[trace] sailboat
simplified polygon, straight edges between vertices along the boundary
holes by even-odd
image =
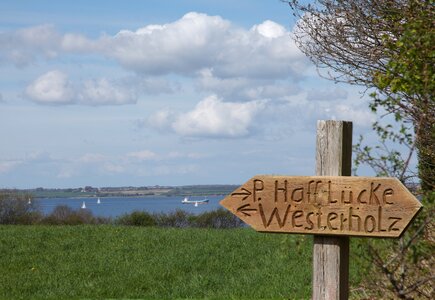
[[[181,203],[186,204],[194,204],[195,207],[198,207],[199,204],[208,204],[209,200],[206,198],[203,199],[205,200],[189,200],[188,196],[187,198],[186,196],[181,202]]]
[[[33,202],[31,202],[31,198],[28,199],[28,203],[29,205]]]
[[[101,204],[100,198],[97,199],[97,204]]]
[[[84,200],[81,207],[82,209],[86,209],[86,205]]]

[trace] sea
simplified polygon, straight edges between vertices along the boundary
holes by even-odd
[[[197,205],[180,203],[185,198],[181,196],[145,196],[141,197],[100,197],[100,204],[97,197],[77,198],[38,198],[34,200],[44,214],[49,214],[54,210],[56,206],[65,205],[73,209],[82,209],[84,203],[85,209],[91,212],[94,216],[109,217],[114,218],[135,211],[146,211],[150,213],[168,213],[180,209],[190,213],[197,214],[209,211],[215,210],[221,207],[218,202],[226,196],[207,196],[208,203]],[[204,196],[193,196],[188,199],[192,201],[199,200],[205,200]]]

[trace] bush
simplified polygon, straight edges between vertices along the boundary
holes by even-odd
[[[244,223],[230,212],[223,209],[219,209],[217,210],[203,213],[197,216],[191,213],[189,213],[183,210],[178,210],[168,213],[157,213],[151,214],[144,211],[135,211],[129,214],[125,214],[116,220],[115,224],[119,225],[136,226],[151,226],[166,227],[185,228],[189,227],[210,228],[222,229],[227,228],[236,228],[244,226]]]
[[[116,224],[120,225],[135,226],[155,226],[157,223],[154,216],[144,211],[135,211],[130,214],[125,214],[116,220]]]
[[[230,212],[221,208],[213,211],[203,213],[196,218],[195,223],[195,227],[206,228],[218,228],[216,229],[233,228],[242,227],[244,223],[238,218]]]
[[[42,220],[41,219],[41,223],[51,225],[70,225],[93,224],[100,224],[109,223],[110,221],[109,219],[98,217],[99,218],[94,217],[92,213],[88,210],[81,209],[75,210],[65,205],[60,205],[55,208],[52,213],[51,213]]]
[[[15,192],[4,192],[0,194],[0,224],[12,224],[16,225],[20,224],[24,225],[35,224],[41,219],[42,215],[36,202],[34,201],[29,202],[32,198],[29,194],[19,194]]]
[[[162,227],[171,227],[182,228],[191,227],[191,226],[193,222],[191,222],[195,219],[194,215],[183,210],[177,209],[176,211],[168,213],[163,213],[155,214],[155,219],[157,223],[157,226]]]

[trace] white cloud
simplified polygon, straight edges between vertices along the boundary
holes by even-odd
[[[45,24],[46,25],[41,25],[18,30],[16,36],[15,34],[16,39],[21,41],[27,45],[38,48],[43,49],[49,49],[54,47],[58,43],[60,39],[60,35],[55,29],[53,25]],[[48,52],[52,52],[52,50],[47,50]]]
[[[165,110],[160,110],[155,113],[148,118],[145,122],[141,122],[140,126],[142,126],[146,124],[150,125],[150,126],[160,130],[167,130],[171,128],[171,123],[177,118],[177,114],[173,112]]]
[[[68,33],[64,35],[60,41],[60,47],[63,51],[68,52],[88,52],[97,51],[99,47],[97,42],[91,40],[84,36],[80,34],[72,33]]]
[[[37,103],[44,104],[74,104],[97,105],[118,105],[136,103],[137,99],[137,93],[134,87],[117,81],[104,78],[88,80],[74,84],[65,73],[58,70],[52,70],[40,76],[27,86],[25,93],[28,98]]]
[[[345,90],[341,88],[329,89],[323,89],[315,88],[317,89],[312,89],[308,91],[307,96],[307,100],[310,101],[335,101],[345,99],[348,97],[348,92]]]
[[[264,102],[258,101],[253,101],[245,103],[237,103],[223,102],[215,96],[211,96],[198,103],[194,110],[178,117],[176,121],[172,125],[174,131],[185,136],[203,136],[226,137],[236,137],[248,135],[254,117],[264,106]]]
[[[167,156],[168,159],[170,159],[186,158],[191,159],[198,159],[205,158],[207,155],[200,153],[193,152],[189,153],[183,153],[175,151],[173,151],[167,154]]]
[[[137,99],[137,96],[133,88],[129,88],[121,85],[113,81],[109,81],[109,80],[105,78],[101,78],[96,80],[88,80],[83,83],[80,89],[77,93],[78,101],[84,104],[97,105],[108,105],[136,103]]]
[[[376,117],[369,109],[367,101],[361,97],[357,89],[348,89],[346,90],[340,87],[335,87],[337,88],[312,90],[307,93],[307,102],[311,104],[315,113],[315,115],[320,116],[325,119],[334,119],[351,121],[356,125],[363,127],[370,127],[374,121]]]
[[[286,31],[284,27],[272,21],[268,20],[266,20],[266,21],[259,25],[255,25],[251,30],[256,31],[263,36],[269,38],[278,38],[286,35]]]
[[[73,82],[66,73],[58,70],[52,70],[40,76],[28,85],[25,91],[25,95],[34,102],[41,104],[77,104],[98,106],[103,105],[118,105],[133,104],[137,102],[139,95],[143,94],[148,95],[153,95],[173,93],[181,88],[178,85],[163,78],[156,78],[152,77],[146,78],[142,78],[138,76],[128,76],[123,78],[115,79],[102,78],[90,79]]]
[[[250,134],[256,116],[266,106],[266,101],[252,101],[243,103],[229,102],[224,102],[216,96],[212,95],[199,102],[192,111],[185,113],[177,114],[163,111],[158,113],[150,118],[149,122],[151,126],[170,128],[176,133],[183,136],[197,137],[222,137],[231,138],[245,136]]]
[[[134,85],[142,92],[150,95],[167,94],[176,93],[174,92],[180,91],[181,87],[177,82],[173,82],[167,79],[160,77],[151,77],[145,78],[137,76],[133,78],[128,78],[132,85]]]
[[[8,161],[0,161],[0,174],[3,173],[7,173],[11,171],[17,167],[18,166],[22,164],[24,162],[17,160],[10,160]]]
[[[300,103],[302,106],[306,114],[311,115],[317,119],[335,119],[353,121],[355,125],[366,127],[371,126],[375,119],[375,115],[370,110],[366,101],[358,96],[353,96],[358,93],[356,89],[343,90],[345,89],[336,86],[336,88],[326,89],[313,89],[307,92],[304,100]]]
[[[106,36],[100,40],[101,44],[105,44],[105,54],[116,59],[125,67],[146,74],[190,73],[209,65],[213,64],[220,47],[219,43],[222,41],[223,36],[231,27],[230,23],[217,16],[210,16],[191,12],[174,22],[162,25],[149,25],[135,31],[123,30],[114,36]]]
[[[135,152],[131,152],[127,154],[128,159],[129,158],[133,158],[133,159],[142,161],[147,160],[154,160],[158,158],[157,154],[151,151],[147,150],[143,150],[141,151]]]
[[[108,172],[109,173],[123,173],[126,171],[126,167],[123,165],[115,163],[110,162],[106,162],[103,167],[104,171]]]
[[[66,167],[61,167],[56,176],[56,177],[62,179],[67,179],[72,178],[79,175],[80,173],[79,171],[74,168],[73,168],[70,166]]]
[[[6,62],[11,61],[23,65],[42,57],[49,58],[73,54],[80,61],[87,58],[93,59],[104,57],[114,60],[126,69],[136,73],[136,78],[129,83],[106,78],[96,78],[79,82],[71,81],[65,73],[58,71],[52,71],[43,75],[29,86],[26,94],[37,103],[54,104],[62,104],[69,103],[91,105],[106,105],[135,103],[141,93],[147,95],[173,92],[179,90],[179,85],[174,84],[174,74],[189,82],[196,82],[198,89],[215,94],[227,101],[248,101],[260,99],[274,99],[298,92],[296,82],[305,76],[310,64],[303,54],[299,51],[290,37],[291,31],[272,21],[268,20],[249,29],[241,28],[219,16],[212,16],[202,13],[190,12],[174,22],[163,24],[151,24],[136,30],[121,30],[115,35],[104,34],[97,38],[89,38],[80,33],[60,33],[51,25],[36,26],[0,34],[0,56]],[[49,76],[56,77],[52,84],[46,84]],[[15,55],[15,59],[9,58]]]
[[[183,164],[179,165],[161,165],[156,167],[152,169],[150,174],[146,174],[149,176],[150,175],[162,176],[175,175],[184,175],[188,174],[195,173],[201,169],[198,165],[192,164],[188,164],[186,165]]]
[[[0,60],[7,62],[11,62],[17,66],[22,67],[27,65],[34,61],[38,56],[42,56],[46,58],[52,58],[57,56],[59,51],[59,43],[61,36],[52,25],[40,25],[22,29],[12,32],[0,32]]]
[[[248,101],[260,99],[273,99],[278,100],[300,92],[300,87],[292,81],[286,80],[251,79],[242,77],[230,78],[223,78],[215,77],[211,69],[204,69],[199,72],[199,78],[196,85],[198,90],[216,94],[226,99],[229,99],[233,101]]]
[[[12,172],[20,166],[25,166],[26,168],[32,165],[36,165],[40,164],[42,165],[46,164],[50,164],[57,161],[56,159],[51,156],[48,152],[38,151],[28,153],[22,157],[0,160],[0,173],[7,173]]]
[[[86,153],[77,159],[78,162],[83,163],[97,163],[105,161],[107,158],[105,155],[97,153]]]
[[[355,118],[360,124],[371,118],[366,112],[360,112],[357,104],[353,105],[345,102],[349,96],[346,90],[339,88],[328,90],[312,90],[303,95],[297,81],[305,75],[310,65],[290,37],[293,33],[275,22],[268,20],[247,29],[241,28],[219,16],[190,12],[174,22],[163,24],[153,24],[134,30],[121,30],[115,35],[103,35],[93,40],[79,33],[59,33],[52,25],[43,25],[0,34],[0,41],[12,40],[12,44],[0,45],[0,56],[7,57],[14,54],[26,56],[31,60],[39,56],[50,58],[66,53],[103,56],[111,58],[129,70],[138,74],[127,79],[96,78],[74,82],[63,72],[54,70],[40,76],[27,87],[26,95],[36,103],[53,104],[114,105],[136,103],[140,95],[146,94],[173,93],[181,88],[175,83],[173,73],[187,83],[194,82],[197,91],[217,95],[203,100],[191,111],[183,114],[162,110],[151,116],[148,121],[153,127],[172,131],[183,136],[232,137],[249,135],[252,130],[253,119],[265,105],[264,99],[282,102],[286,99],[298,99],[293,107],[310,115],[307,119],[316,116],[344,117]],[[17,63],[21,60],[10,60]]]
[[[61,155],[54,158],[50,153],[42,152],[35,152],[28,154],[21,158],[13,158],[0,160],[0,176],[7,178],[12,177],[29,176],[34,178],[29,182],[31,186],[38,185],[39,179],[50,178],[55,181],[60,179],[59,183],[66,179],[79,182],[84,185],[94,185],[100,179],[113,178],[116,186],[116,180],[124,180],[125,178],[132,179],[147,177],[152,181],[154,176],[173,175],[181,175],[189,173],[195,173],[200,169],[197,161],[202,160],[209,155],[197,152],[183,151],[154,151],[146,149],[116,154],[110,154],[110,150],[106,153],[91,152],[78,155]]]
[[[64,53],[103,55],[114,59],[127,69],[148,75],[175,74],[191,75],[205,68],[213,69],[215,76],[224,78],[229,77],[266,78],[283,78],[300,76],[308,66],[307,61],[289,37],[291,33],[280,25],[269,20],[254,26],[248,30],[238,27],[219,16],[210,16],[202,13],[190,12],[174,22],[165,24],[153,24],[140,28],[135,31],[123,30],[112,36],[104,35],[96,39],[90,39],[78,33],[59,33],[50,25],[32,27],[13,32],[0,33],[0,55],[18,64],[24,64],[34,60],[41,55],[48,58]]]
[[[370,127],[376,119],[376,115],[371,112],[367,107],[354,107],[349,105],[343,104],[337,104],[331,112],[331,118],[334,119],[345,120],[352,121],[354,124],[365,127]]]
[[[61,104],[70,103],[73,99],[74,95],[74,91],[71,83],[68,78],[66,74],[58,70],[54,70],[46,73],[42,75],[35,80],[26,88],[26,92],[27,96],[36,102],[40,103],[49,104]]]

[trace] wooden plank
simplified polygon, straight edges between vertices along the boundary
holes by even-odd
[[[349,291],[349,237],[338,237],[314,236],[313,247],[313,275],[312,286],[313,300],[343,300],[348,299]],[[316,151],[316,175],[327,176],[351,176],[352,145],[352,123],[341,121],[326,121],[320,120],[317,124]],[[352,212],[349,216],[349,223],[352,218]]]
[[[221,201],[221,204],[258,231],[265,232],[297,233],[306,234],[379,237],[399,237],[421,207],[420,202],[395,178],[360,177],[340,176],[283,176],[259,175],[252,178]]]
[[[323,176],[351,176],[352,145],[352,122],[338,121],[328,121],[320,120],[317,124],[316,155],[316,175]]]

